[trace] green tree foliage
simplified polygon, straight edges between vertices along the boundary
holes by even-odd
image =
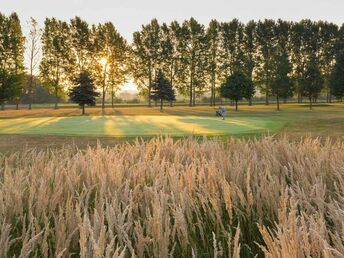
[[[319,57],[319,24],[310,20],[303,20],[299,22],[292,24],[290,33],[291,43],[291,61],[293,69],[293,78],[295,82],[296,90],[299,102],[302,102],[303,95],[307,95],[303,91],[304,87],[303,83],[305,80],[305,75],[306,69],[309,65],[311,59],[313,59],[320,64]]]
[[[303,82],[303,91],[308,98],[309,100],[309,106],[311,110],[313,101],[317,99],[323,87],[324,80],[323,79],[316,57],[313,57],[309,62],[305,70]]]
[[[91,37],[91,31],[89,26],[87,22],[83,20],[79,17],[76,17],[70,20],[70,32],[71,40],[70,40],[73,57],[75,60],[75,65],[70,76],[74,77],[73,78],[85,70],[90,69],[90,64],[92,60]]]
[[[29,31],[28,35],[26,39],[27,44],[27,48],[29,63],[28,71],[29,75],[28,80],[26,94],[27,92],[29,103],[29,110],[31,110],[32,106],[33,98],[34,78],[36,74],[40,59],[40,47],[39,43],[41,39],[41,35],[42,31],[38,26],[38,25],[37,21],[33,18],[31,17],[29,22],[28,23],[29,27]]]
[[[16,13],[13,13],[8,17],[0,13],[0,104],[3,110],[5,101],[16,101],[17,105],[20,98],[23,93],[25,77],[24,70],[24,47],[25,39],[22,33],[20,21]]]
[[[176,21],[160,24],[154,19],[133,35],[133,42],[130,47],[125,40],[118,32],[112,23],[91,25],[76,16],[68,22],[61,21],[54,18],[47,18],[42,36],[42,61],[40,65],[41,82],[56,96],[56,109],[59,98],[65,94],[67,89],[75,77],[85,70],[89,71],[97,87],[101,89],[103,111],[105,107],[105,95],[111,92],[112,106],[117,89],[132,77],[139,88],[148,98],[151,106],[151,95],[154,73],[158,68],[162,70],[172,87],[178,89],[178,93],[189,97],[189,106],[195,105],[196,97],[210,91],[210,105],[214,105],[219,83],[227,76],[239,71],[256,83],[260,93],[265,95],[267,105],[271,96],[275,96],[279,105],[280,98],[285,100],[296,95],[301,103],[303,96],[309,95],[309,69],[315,64],[319,68],[323,82],[323,91],[311,97],[316,100],[320,94],[325,94],[330,102],[333,87],[329,84],[335,61],[335,56],[344,49],[344,28],[328,22],[305,20],[293,23],[280,20],[249,21],[246,25],[236,19],[222,23],[212,20],[207,28],[192,18],[180,24]],[[25,80],[23,63],[24,41],[18,16],[14,13],[8,17],[0,13],[0,101],[2,105],[7,101],[19,103],[23,90],[23,85]],[[40,36],[37,24],[32,19],[28,47]],[[33,68],[31,64],[29,68],[30,77],[26,93],[32,91]],[[36,45],[30,53],[38,53]],[[246,95],[252,95],[249,91]]]
[[[329,83],[331,90],[331,94],[334,96],[338,99],[342,100],[344,96],[344,48],[336,57],[336,61],[331,74]]]
[[[206,76],[205,72],[207,61],[206,56],[207,44],[205,30],[204,26],[196,21],[193,17],[191,19],[183,22],[179,35],[179,48],[181,59],[181,71],[179,75],[184,83],[179,85],[179,90],[184,94],[189,96],[189,106],[195,105],[196,93],[200,94],[204,91],[206,83]]]
[[[231,75],[227,77],[225,81],[221,86],[220,91],[221,97],[230,99],[234,101],[235,103],[235,109],[238,110],[238,101],[242,100],[243,98],[250,99],[254,93],[254,86],[252,81],[245,73],[238,71],[236,71]]]
[[[170,82],[172,87],[174,87],[174,84],[178,84],[178,79],[177,77],[179,72],[180,62],[180,54],[178,51],[178,34],[180,30],[180,26],[178,22],[174,21],[169,25],[165,24],[167,23],[162,24],[161,29],[161,40],[160,38],[161,49],[160,66],[163,71],[166,75]]]
[[[289,36],[290,23],[280,20],[278,20],[274,28],[276,40],[276,44],[274,49],[273,58],[273,76],[271,86],[271,92],[276,98],[277,106],[277,110],[280,110],[280,98],[286,99],[293,96],[293,85],[290,77],[291,69],[291,65],[289,59],[289,41],[288,34]]]
[[[252,79],[253,79],[253,73],[255,65],[256,59],[255,55],[256,51],[256,46],[255,42],[256,34],[256,24],[254,21],[250,21],[245,25],[244,32],[243,48],[244,56],[244,60],[243,69],[247,75],[248,76]]]
[[[209,24],[208,28],[206,32],[207,40],[208,60],[207,69],[208,77],[210,84],[210,94],[211,94],[210,98],[211,102],[210,105],[215,106],[215,102],[217,85],[220,80],[221,76],[221,69],[220,64],[221,66],[221,27],[218,21],[212,20]]]
[[[71,81],[70,75],[75,63],[71,50],[71,36],[70,27],[67,22],[60,21],[54,18],[46,18],[44,30],[42,34],[42,58],[40,68],[41,79],[44,85],[54,93],[56,98],[55,107],[56,109],[58,106],[58,100],[64,93],[65,89]]]
[[[152,81],[153,71],[158,68],[161,60],[161,45],[160,41],[161,37],[161,31],[160,26],[157,20],[153,19],[148,25],[142,26],[141,31],[135,32],[133,35],[133,42],[132,46],[133,58],[131,64],[131,69],[134,80],[138,87],[147,91],[148,95],[148,105],[151,106],[151,97],[150,99],[152,85]]]
[[[240,22],[236,19],[235,19],[230,22],[221,24],[222,52],[222,67],[221,67],[223,75],[226,76],[240,70],[242,71],[244,68],[244,54],[243,50],[244,36],[244,24]]]
[[[172,101],[175,100],[175,95],[174,91],[170,82],[166,77],[161,69],[157,69],[155,77],[154,80],[152,84],[152,89],[151,93],[150,98],[156,101],[160,101],[160,109],[161,113],[163,109],[163,102],[164,100],[168,101]]]
[[[256,35],[257,49],[257,58],[256,75],[255,79],[257,82],[261,93],[265,94],[265,100],[267,106],[269,103],[269,96],[271,95],[271,91],[273,78],[274,62],[273,63],[274,54],[276,43],[275,31],[274,29],[276,25],[274,20],[264,20],[257,23]]]
[[[319,62],[321,71],[323,75],[324,81],[324,85],[325,93],[327,98],[327,102],[331,102],[331,96],[332,94],[330,90],[331,88],[329,84],[332,69],[333,69],[336,52],[336,40],[338,36],[338,26],[335,24],[321,21],[318,23],[319,29]]]
[[[69,96],[71,100],[72,101],[78,104],[82,109],[82,115],[86,114],[85,113],[85,105],[92,106],[96,105],[96,99],[99,95],[98,91],[97,93],[92,79],[89,73],[87,72],[81,72],[80,75],[75,78],[75,85],[69,92]]]
[[[93,77],[96,78],[96,83],[100,86],[102,93],[102,108],[104,111],[105,105],[105,99],[106,93],[110,90],[112,102],[112,106],[114,106],[114,99],[115,93],[120,85],[124,84],[128,79],[129,49],[126,41],[119,33],[111,22],[108,22],[104,24],[100,24],[96,27],[93,28],[93,39]],[[106,63],[100,64],[102,60]]]

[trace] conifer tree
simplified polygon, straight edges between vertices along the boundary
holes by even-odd
[[[157,69],[155,77],[154,80],[152,84],[152,89],[151,93],[150,98],[156,101],[160,101],[160,110],[162,113],[163,109],[163,102],[164,100],[169,101],[174,101],[175,99],[175,94],[173,89],[169,81],[164,74],[161,69]]]
[[[99,95],[94,85],[93,80],[88,72],[82,71],[80,75],[76,77],[74,81],[75,85],[69,92],[69,96],[72,102],[78,103],[82,110],[82,115],[86,114],[85,113],[85,105],[92,106],[96,105],[96,99]]]

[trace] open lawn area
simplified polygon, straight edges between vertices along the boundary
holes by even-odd
[[[198,107],[166,107],[162,114],[158,108],[139,107],[107,108],[103,117],[100,108],[88,108],[86,116],[79,116],[79,110],[75,108],[47,109],[21,110],[7,110],[0,112],[0,150],[12,145],[39,144],[61,144],[73,142],[77,144],[101,141],[109,144],[124,139],[136,137],[150,137],[158,135],[167,135],[178,137],[194,135],[199,136],[258,136],[267,134],[282,135],[286,134],[290,137],[300,137],[308,135],[327,137],[344,137],[344,104],[317,104],[311,112],[305,104],[287,104],[282,107],[282,111],[276,111],[274,105],[241,106],[239,111],[235,112],[232,107],[227,107],[229,111],[225,121],[215,116],[215,108],[206,106]]]

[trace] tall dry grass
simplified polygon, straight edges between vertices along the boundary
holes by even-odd
[[[344,257],[344,141],[333,143],[308,138],[298,142],[269,138],[247,141],[231,139],[225,142],[211,140],[197,141],[193,139],[175,140],[168,138],[157,138],[146,142],[139,141],[119,145],[113,148],[90,148],[83,151],[68,147],[58,150],[40,151],[31,149],[0,157],[0,257],[222,257],[269,257],[273,258]]]

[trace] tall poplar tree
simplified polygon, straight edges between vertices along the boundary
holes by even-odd
[[[320,69],[318,65],[317,58],[314,56],[310,58],[310,59],[305,70],[305,73],[303,81],[303,89],[306,96],[308,97],[309,101],[309,107],[311,111],[312,109],[312,103],[313,103],[315,99],[317,99],[323,87],[324,80],[323,79]]]
[[[40,59],[40,42],[42,31],[38,26],[38,25],[37,21],[33,18],[31,17],[29,22],[28,23],[30,30],[29,28],[29,33],[26,39],[27,45],[27,50],[29,62],[29,77],[27,85],[27,94],[29,98],[29,110],[33,109],[32,108],[33,96],[33,88],[35,79],[34,78],[36,74]]]
[[[154,19],[147,25],[143,25],[141,31],[133,33],[132,54],[131,70],[135,82],[141,90],[146,91],[147,96],[148,100],[148,106],[151,106],[151,98],[150,98],[152,83],[153,74],[155,70],[159,67],[161,52],[161,42],[160,44],[161,32],[160,25],[156,19]]]
[[[253,81],[253,74],[256,61],[256,38],[255,40],[256,34],[256,25],[255,21],[250,21],[245,25],[244,30],[243,50],[244,54],[244,71],[251,81]],[[249,100],[249,105],[252,105],[252,101],[253,93],[251,97]]]
[[[3,110],[5,101],[16,101],[17,107],[18,110],[18,103],[20,98],[23,93],[25,76],[24,69],[24,49],[25,39],[22,32],[19,18],[16,13],[12,13],[8,18],[7,16],[0,14],[0,103]]]
[[[75,60],[75,66],[70,76],[74,78],[75,76],[79,75],[82,71],[90,69],[90,64],[92,60],[92,56],[93,52],[91,48],[91,30],[88,23],[79,17],[76,17],[70,20],[70,35],[71,39],[70,40],[72,53]]]
[[[65,94],[65,88],[71,83],[70,71],[74,66],[75,61],[72,56],[71,49],[70,27],[66,22],[60,21],[54,18],[46,18],[45,25],[42,35],[42,58],[40,66],[40,73],[42,81],[46,87],[53,91],[55,98],[55,109],[57,109],[59,98]]]
[[[336,57],[335,64],[331,72],[329,83],[331,90],[331,94],[337,98],[338,99],[342,101],[344,96],[344,48],[342,51],[338,53]]]
[[[95,53],[93,54],[94,58],[95,72],[94,77],[98,78],[98,84],[102,91],[102,108],[104,113],[105,105],[105,100],[106,94],[110,89],[112,108],[114,105],[114,99],[115,93],[119,86],[125,83],[128,77],[128,65],[129,51],[126,40],[121,36],[111,22],[106,22],[108,23],[98,25],[94,30],[95,35],[94,46]],[[100,64],[104,67],[99,67],[99,63],[103,61],[106,63]]]
[[[274,31],[276,24],[274,20],[266,20],[257,22],[256,36],[257,46],[257,54],[256,79],[261,93],[265,94],[265,104],[268,105],[269,103],[269,96],[271,95],[273,76],[274,63],[273,61],[274,53],[276,45],[276,39]]]
[[[181,56],[181,67],[179,77],[186,83],[178,85],[181,93],[189,96],[189,106],[195,105],[196,93],[201,93],[205,86],[206,81],[205,77],[206,55],[206,49],[207,45],[206,40],[205,30],[204,26],[199,23],[193,18],[189,19],[191,20],[184,21],[180,32],[178,36],[179,45],[179,49]]]
[[[174,83],[176,82],[176,77],[178,72],[179,66],[180,60],[179,62],[178,43],[178,34],[180,29],[180,25],[177,21],[173,21],[170,25],[165,24],[167,23],[162,24],[161,29],[161,40],[160,38],[161,49],[160,66],[166,76],[169,80],[172,87],[174,87]]]
[[[208,63],[207,67],[210,84],[210,96],[211,94],[210,101],[211,99],[210,105],[215,106],[216,91],[217,85],[221,77],[221,33],[220,29],[221,29],[219,22],[216,20],[211,20],[208,27],[206,33],[207,37],[207,41],[208,47],[207,45],[208,55]]]
[[[289,37],[290,23],[279,19],[274,27],[274,31],[276,40],[276,45],[274,49],[273,58],[273,77],[271,85],[271,92],[276,98],[277,110],[280,110],[280,99],[282,98],[285,100],[293,95],[293,85],[290,77],[291,69],[291,65],[289,59]]]
[[[335,24],[321,21],[318,23],[319,27],[319,58],[320,68],[323,75],[324,81],[324,86],[327,102],[331,102],[331,88],[329,84],[330,76],[331,76],[331,72],[335,63],[336,45],[336,40],[338,37],[338,26]]]

